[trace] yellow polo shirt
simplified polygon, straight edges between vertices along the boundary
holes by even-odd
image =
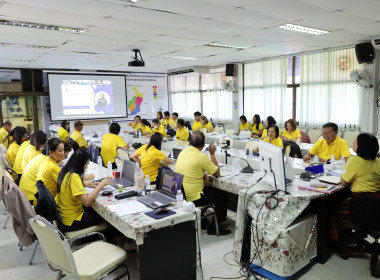
[[[270,143],[270,139],[269,137],[265,139],[264,140],[264,141],[279,147],[282,148],[283,148],[283,142],[280,138],[276,138],[271,142]]]
[[[70,137],[78,144],[80,148],[83,147],[89,148],[88,147],[87,141],[84,138],[81,132],[76,130],[74,130]]]
[[[109,160],[112,164],[115,160],[115,158],[117,154],[116,150],[120,147],[127,147],[127,145],[121,136],[119,136],[111,133],[103,135],[102,145],[101,154],[105,166],[107,166]]]
[[[164,137],[166,136],[166,132],[165,128],[161,123],[158,128],[154,128],[153,131],[153,133],[159,133]]]
[[[147,133],[152,134],[152,130],[151,127],[145,125],[144,128],[142,125],[141,128],[141,132],[143,133]]]
[[[206,128],[208,132],[213,132],[214,130],[214,128],[210,122],[206,123],[208,124],[203,125],[202,124],[200,128]],[[211,128],[211,130],[208,129]]]
[[[67,226],[71,226],[74,221],[81,221],[84,211],[83,206],[78,196],[86,193],[82,180],[79,175],[75,173],[71,174],[71,177],[69,171],[64,177],[61,186],[60,191],[55,198],[58,210],[62,219],[62,223]]]
[[[12,166],[14,165],[15,159],[18,151],[20,147],[16,142],[12,142],[12,143],[9,147],[7,151],[6,155]]]
[[[178,127],[176,126],[177,124],[178,119],[174,120],[173,121],[173,128],[175,129]]]
[[[189,141],[189,132],[186,127],[181,128],[183,129],[177,129],[176,134],[176,138],[180,140],[187,141]]]
[[[57,133],[62,141],[67,141],[66,138],[69,137],[69,133],[68,132],[65,128],[61,127],[58,131]]]
[[[161,119],[159,119],[160,124],[164,124],[165,119],[163,118]]]
[[[184,175],[183,184],[187,201],[194,201],[199,199],[203,193],[204,184],[203,177],[206,172],[211,175],[215,173],[218,169],[207,155],[203,153],[196,148],[191,146],[183,150],[179,155],[176,163],[175,172],[179,173]]]
[[[299,130],[297,128],[296,130],[290,133],[288,130],[286,130],[283,132],[282,137],[286,137],[290,139],[290,140],[297,141],[297,139],[301,137],[301,134]]]
[[[3,143],[5,138],[7,137],[9,133],[8,132],[3,126],[0,130],[0,144],[4,144],[6,148],[7,147],[8,149],[8,141],[5,143]]]
[[[253,124],[251,127],[251,129],[252,133],[256,133],[255,134],[259,133],[260,130],[264,129],[263,125],[261,122],[259,125],[259,129],[256,129],[256,124]],[[263,133],[264,135],[264,132]]]
[[[343,139],[339,137],[336,137],[336,138],[331,145],[328,145],[328,144],[324,138],[321,139],[316,142],[310,150],[309,153],[310,153],[315,156],[315,155],[326,160],[330,159],[333,154],[335,158],[335,159],[339,159],[343,156],[344,157],[350,157],[350,153],[347,142]]]
[[[21,166],[22,171],[24,171],[28,163],[35,157],[41,153],[41,151],[37,151],[36,147],[32,145],[29,145],[26,149],[23,156]]]
[[[40,154],[39,154],[28,163],[23,172],[23,174],[21,178],[19,186],[26,196],[30,201],[34,201],[36,200],[34,196],[34,195],[37,191],[36,184],[37,179],[37,175],[39,168],[43,161],[47,159],[46,155]]]
[[[61,169],[58,165],[52,158],[48,157],[47,158],[47,159],[41,163],[37,173],[37,181],[39,180],[43,181],[43,182],[46,187],[55,198],[57,191],[57,181],[58,175]]]
[[[261,139],[264,139],[268,137],[267,132],[268,129],[263,129],[263,133],[262,134]],[[279,135],[281,135],[281,129],[279,129]]]
[[[246,130],[244,129],[250,130],[252,129],[249,123],[248,122],[244,123],[246,124],[240,123],[239,127],[239,131],[241,131]]]
[[[173,122],[174,122],[172,118],[168,118],[170,119],[165,119],[165,121],[163,123],[164,127],[166,128],[169,123],[169,127],[172,128],[173,126]]]
[[[22,174],[23,169],[22,168],[22,160],[26,150],[30,144],[30,140],[26,141],[24,141],[20,146],[16,155],[13,166],[13,170],[18,174]]]
[[[139,129],[142,129],[141,123],[135,124],[137,123],[133,123],[132,126],[134,130],[135,131]]]
[[[366,160],[358,156],[353,156],[348,159],[343,172],[341,176],[346,182],[351,183],[351,192],[380,192],[380,161],[377,157],[375,160]]]
[[[139,156],[141,156],[141,167],[145,176],[147,175],[151,176],[150,177],[151,182],[157,181],[156,180],[158,174],[158,171],[159,163],[164,160],[166,157],[164,153],[152,146],[147,150],[146,149],[147,145],[144,145],[141,147],[136,151]]]
[[[200,121],[194,121],[192,125],[192,131],[196,131],[197,130],[200,128],[201,128],[202,124],[201,125]]]

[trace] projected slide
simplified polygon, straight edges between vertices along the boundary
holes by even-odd
[[[61,85],[62,97],[63,113],[65,116],[76,115],[87,115],[99,113],[112,114],[114,113],[114,102],[112,82],[108,80],[63,80]]]

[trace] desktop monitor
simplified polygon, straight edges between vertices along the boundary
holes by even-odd
[[[263,175],[266,171],[266,174],[263,180],[273,187],[278,189],[276,190],[280,190],[287,191],[286,184],[285,167],[284,160],[284,154],[283,149],[279,147],[264,141],[259,141],[259,147],[260,169]]]

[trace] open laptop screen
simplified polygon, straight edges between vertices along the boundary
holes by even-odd
[[[135,168],[136,163],[132,161],[126,160],[125,159],[123,165],[122,178],[131,182],[134,182],[134,178]]]
[[[163,169],[161,175],[160,180],[159,189],[163,191],[167,194],[172,197],[176,196],[178,190],[181,190],[182,186],[183,176],[182,174],[176,173],[174,171],[167,169]]]

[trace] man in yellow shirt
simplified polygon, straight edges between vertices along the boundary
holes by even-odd
[[[337,136],[338,132],[338,126],[334,123],[326,123],[323,127],[323,139],[317,141],[307,154],[303,158],[304,161],[309,161],[313,156],[318,156],[320,161],[325,162],[329,160],[333,156],[338,160],[343,156],[346,162],[349,157],[350,157],[350,153],[347,142],[343,139]]]
[[[81,132],[83,129],[83,124],[82,122],[78,120],[79,121],[75,121],[74,126],[74,130],[70,137],[78,144],[79,148],[81,148],[86,151],[87,151],[88,146],[87,142],[84,138]]]
[[[133,122],[128,123],[128,126],[133,128],[133,132],[134,132],[139,129],[141,129],[141,117],[138,115],[136,115]],[[129,132],[125,131],[127,132],[125,133],[131,133]]]
[[[198,131],[201,127],[202,125],[200,121],[201,115],[202,114],[198,111],[194,113],[194,121],[192,127],[192,131]]]
[[[219,191],[208,186],[210,185],[209,179],[207,173],[216,177],[220,177],[220,169],[215,156],[216,147],[211,143],[209,147],[209,151],[211,159],[201,152],[205,145],[205,136],[202,132],[196,131],[190,135],[190,145],[179,154],[175,168],[175,172],[179,173],[184,175],[183,184],[184,194],[187,201],[192,201],[197,207],[215,203],[215,209],[218,223],[221,223],[225,221],[227,217],[227,203],[228,201],[226,195]],[[216,235],[215,220],[208,226],[207,233],[210,235]],[[219,235],[227,235],[232,231],[219,228]]]
[[[177,121],[179,116],[178,113],[174,112],[172,113],[173,127],[175,130],[177,126]]]
[[[176,129],[177,127],[176,135],[176,139],[186,141],[190,140],[189,139],[189,132],[185,126],[185,121],[182,119],[178,119],[177,122]]]
[[[7,137],[9,133],[12,129],[12,123],[9,121],[5,121],[3,124],[2,128],[0,130],[0,144],[4,144],[5,147],[8,148],[9,144],[10,141],[6,141],[6,143],[4,143],[5,138]],[[11,140],[10,138],[9,140]]]
[[[164,138],[166,135],[166,130],[164,126],[162,125],[158,119],[154,119],[153,118],[152,123],[153,129],[152,127],[153,134],[156,133],[160,133]]]
[[[173,128],[173,120],[170,116],[170,113],[167,111],[165,111],[164,114],[164,118],[165,120],[163,124],[165,128],[165,129],[169,129]]]
[[[121,128],[119,124],[117,123],[112,123],[109,127],[109,132],[111,133],[103,135],[101,154],[103,161],[105,166],[107,166],[109,160],[113,164],[113,169],[117,168],[117,167],[115,163],[115,158],[117,154],[117,149],[120,147],[125,148],[123,149],[129,150],[129,147],[125,142],[119,135]]]

